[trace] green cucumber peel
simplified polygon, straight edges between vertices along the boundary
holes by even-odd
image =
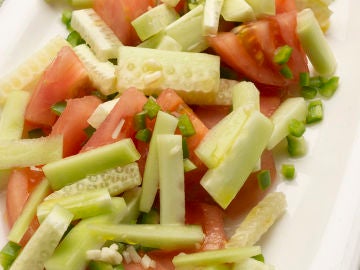
[[[25,270],[29,269],[36,270],[43,270],[45,262],[52,254],[69,226],[73,216],[70,212],[59,206],[55,206],[50,213],[36,231],[22,251],[12,265],[10,269],[13,270]]]
[[[123,166],[136,161],[140,158],[140,155],[131,139],[124,139],[114,143],[106,145],[59,160],[58,161],[46,164],[43,168],[44,174],[48,179],[53,190],[57,190],[69,184],[71,184],[90,175],[96,174],[115,167]]]
[[[131,87],[135,87],[143,92],[147,95],[158,95],[163,90],[169,88],[173,89],[188,103],[209,104],[213,103],[219,88],[220,76],[220,57],[204,53],[196,53],[172,51],[160,50],[138,47],[122,46],[119,50],[119,54],[117,72],[117,88],[120,93]]]
[[[221,14],[226,21],[241,22],[246,22],[255,20],[255,16],[254,12],[252,8],[246,1],[247,0],[224,0],[223,6],[222,7]]]
[[[63,138],[60,134],[59,136],[51,136],[32,139],[6,140],[0,140],[0,170],[5,169],[10,169],[16,167],[27,167],[41,165],[56,161],[62,159],[63,143]]]
[[[143,224],[125,225],[127,224],[109,225],[92,224],[88,226],[94,237],[101,237],[107,240],[112,240],[132,244],[138,244],[142,246],[167,250],[172,250],[186,248],[194,248],[201,244],[204,238],[201,226],[193,225],[169,225],[147,224]]]
[[[38,206],[37,211],[37,217],[41,223],[45,218],[51,211],[55,205],[59,205],[66,209],[74,215],[74,220],[78,219],[90,217],[98,215],[103,213],[107,213],[111,212],[112,208],[111,201],[111,197],[107,189],[105,187],[104,189],[88,191],[83,192],[80,194],[76,194],[58,198],[45,200]]]
[[[30,93],[25,91],[20,90],[16,90],[9,93],[7,97],[6,101],[0,115],[0,140],[22,139],[21,138],[23,131],[25,110],[30,97]],[[13,109],[16,108],[16,110]]]
[[[165,4],[161,4],[149,10],[141,15],[131,22],[131,23],[138,35],[141,40],[143,41],[152,36],[158,33],[162,30],[168,25],[176,20],[180,17],[173,7]]]
[[[231,248],[216,250],[206,251],[189,254],[185,254],[183,253],[175,256],[172,261],[175,267],[181,269],[181,267],[198,266],[206,266],[227,263],[233,263],[240,262],[243,260],[259,254],[262,252],[260,246],[250,246],[252,247],[235,248]]]
[[[302,46],[308,57],[316,72],[323,76],[330,76],[334,74],[336,70],[337,64],[335,57],[327,40],[312,10],[310,9],[304,9],[298,13],[297,18],[297,33]]]
[[[272,149],[281,141],[287,136],[289,135],[289,125],[292,120],[295,119],[302,122],[305,122],[307,113],[307,104],[304,98],[300,97],[295,97],[293,98],[289,98],[282,103],[276,110],[270,118],[274,126],[273,132],[267,146],[268,149]]]
[[[89,224],[110,224],[119,222],[123,218],[127,211],[127,207],[124,200],[120,198],[113,198],[112,200],[116,199],[116,202],[113,202],[113,212],[109,214],[106,214],[84,219],[74,226],[61,242],[52,255],[45,263],[46,270],[80,269],[85,269],[88,263],[86,256],[86,250],[99,249],[104,245],[105,241],[104,239],[96,237],[89,237],[91,232],[88,228]]]
[[[182,147],[182,135],[157,135],[157,146],[159,165],[160,199],[160,224],[185,224],[185,199],[184,176],[183,156]]]
[[[8,235],[8,240],[16,243],[20,243],[20,242],[27,230],[31,222],[35,216],[38,206],[47,195],[50,191],[50,187],[48,181],[44,178],[36,187],[28,199],[20,215],[12,227]]]
[[[270,120],[259,112],[252,109],[252,111],[235,140],[219,165],[214,168],[208,170],[202,178],[200,183],[220,206],[225,209],[230,203],[243,185],[250,174],[256,166],[267,144],[273,129],[273,125]]]
[[[159,168],[158,159],[157,136],[161,134],[173,134],[175,131],[178,123],[178,119],[176,117],[164,112],[160,111],[159,110],[156,120],[151,141],[150,142],[149,149],[145,165],[142,187],[142,192],[139,209],[143,212],[147,212],[151,209],[156,196],[157,191],[159,186]]]
[[[106,188],[112,197],[120,194],[125,191],[133,188],[141,184],[141,177],[138,165],[136,162],[134,162],[124,166],[120,166],[112,169],[107,170],[98,174],[90,175],[85,178],[75,182],[75,183],[65,186],[59,190],[52,193],[46,197],[46,200],[69,196],[83,193],[84,192],[99,189]]]

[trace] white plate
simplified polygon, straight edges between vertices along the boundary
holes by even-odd
[[[328,33],[329,40],[339,64],[337,73],[341,80],[340,88],[333,98],[325,102],[325,118],[322,123],[308,128],[305,136],[309,143],[309,151],[306,157],[294,161],[298,173],[295,182],[281,182],[278,188],[286,193],[288,201],[288,211],[262,241],[264,254],[268,262],[276,266],[277,270],[323,270],[360,270],[359,258],[360,254],[360,181],[359,177],[360,151],[360,115],[359,62],[360,37],[358,30],[360,23],[360,2],[356,0],[336,0],[330,8],[334,11],[331,28]],[[5,0],[0,9],[0,75],[4,74],[15,67],[57,34],[65,35],[65,31],[60,22],[60,9],[49,6],[42,0]],[[0,247],[6,243],[6,225],[2,222],[0,228]],[[1,215],[4,216],[4,203],[1,201]]]

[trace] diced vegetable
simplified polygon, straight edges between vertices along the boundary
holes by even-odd
[[[115,98],[115,99],[102,103],[98,106],[91,116],[89,117],[88,122],[92,127],[97,128],[100,126],[100,125],[105,119],[110,112],[114,107],[118,101],[119,99],[120,98]]]
[[[223,6],[222,7],[221,14],[224,18],[224,19],[228,21],[243,22],[251,21],[255,19],[255,15],[253,10],[251,6],[248,4],[246,0],[224,0]]]
[[[0,264],[3,268],[4,270],[8,270],[13,262],[16,258],[20,252],[22,247],[20,245],[10,241],[8,242],[7,242],[5,246],[1,249],[0,254]]]
[[[203,25],[203,32],[205,36],[212,35],[216,35],[218,31],[220,16],[220,15],[224,1],[225,0],[208,0],[206,1],[205,2],[204,8]]]

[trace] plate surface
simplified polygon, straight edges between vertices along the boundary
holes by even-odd
[[[337,73],[340,77],[341,85],[334,97],[329,100],[324,101],[325,117],[322,123],[309,127],[305,135],[308,142],[308,154],[303,158],[291,161],[296,165],[297,178],[291,183],[282,181],[277,189],[285,192],[288,202],[288,210],[262,241],[264,255],[268,263],[275,265],[277,270],[323,270],[360,270],[360,184],[359,177],[360,151],[360,118],[359,59],[360,37],[358,29],[360,25],[360,2],[356,0],[336,0],[330,7],[334,11],[331,27],[328,33],[328,39],[338,61]],[[5,0],[0,9],[0,77],[13,69],[25,59],[43,46],[53,37],[58,34],[65,36],[65,30],[60,21],[61,9],[50,6],[42,0]],[[0,221],[0,246],[5,245],[7,229],[5,222]],[[4,193],[2,191],[0,205],[1,216],[4,216]],[[282,164],[280,158],[278,164]]]

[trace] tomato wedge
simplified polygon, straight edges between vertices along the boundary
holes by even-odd
[[[214,37],[209,38],[210,45],[221,58],[224,62],[240,74],[240,76],[262,84],[280,87],[284,87],[298,83],[300,72],[308,72],[308,68],[306,56],[300,45],[296,32],[296,12],[288,12],[241,25],[238,29],[236,34],[232,32],[223,32]],[[286,78],[280,71],[284,67],[273,62],[273,58],[276,53],[277,49],[285,45],[289,45],[293,50],[290,59],[287,64],[293,74],[293,78]]]
[[[65,45],[60,51],[55,59],[47,68],[41,77],[39,82],[35,88],[25,112],[25,119],[32,124],[43,126],[52,126],[55,122],[57,118],[56,114],[51,111],[51,106],[58,102],[68,99],[85,95],[90,88],[90,82],[87,71],[84,66],[71,48]]]
[[[64,110],[56,122],[53,127],[50,135],[56,135],[63,134],[63,158],[78,153],[83,145],[86,141],[88,137],[84,130],[89,126],[87,121],[88,119],[97,107],[97,106],[101,104],[101,100],[94,96],[84,96],[86,97],[71,99],[67,100],[67,104]]]

